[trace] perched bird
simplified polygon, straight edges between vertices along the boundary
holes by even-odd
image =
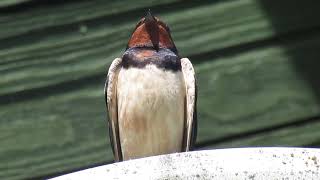
[[[115,161],[120,161],[137,158],[150,156],[191,150],[195,142],[197,126],[196,104],[197,94],[194,68],[188,58],[181,58],[171,37],[169,27],[160,20],[152,15],[150,10],[145,17],[140,20],[130,38],[126,50],[121,58],[116,58],[112,63],[109,69],[105,86],[105,96],[109,118],[108,119],[110,140],[115,158]]]

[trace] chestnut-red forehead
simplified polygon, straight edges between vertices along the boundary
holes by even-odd
[[[146,46],[144,45],[150,46],[151,44],[150,34],[147,31],[144,23],[141,24],[141,25],[136,28],[131,37],[128,43],[128,47],[141,46]],[[159,26],[158,35],[159,46],[162,47],[171,48],[175,48],[175,46],[173,40],[171,39],[170,32],[166,30],[163,26]]]
[[[166,31],[170,32],[170,30],[168,26],[158,18],[157,17],[153,17],[156,19],[157,24],[166,29]],[[135,28],[135,30],[144,23],[145,19],[145,17],[144,17],[142,18],[141,18],[139,22],[137,24]]]

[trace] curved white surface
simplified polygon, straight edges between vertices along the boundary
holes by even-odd
[[[293,179],[320,180],[320,149],[304,148],[238,148],[232,149],[206,150],[157,156],[133,160],[102,166],[81,171],[54,178],[51,180],[76,180],[93,179],[97,180],[112,179],[128,179],[133,180],[140,179],[228,179],[237,180],[250,179],[254,180],[265,179]]]

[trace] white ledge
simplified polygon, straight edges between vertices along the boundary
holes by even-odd
[[[263,179],[297,179],[320,180],[320,149],[306,148],[236,148],[232,149],[206,150],[149,157],[101,166],[69,174],[54,178],[51,180],[71,180],[96,179],[94,180],[117,179],[139,180],[146,179],[230,179],[234,180],[241,179],[252,179],[256,180]]]

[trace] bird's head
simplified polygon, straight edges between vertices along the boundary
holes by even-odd
[[[130,38],[128,44],[127,48],[140,47],[146,47],[151,48],[157,51],[161,48],[166,48],[171,50],[177,54],[177,50],[173,41],[171,37],[170,31],[167,25],[160,20],[156,17],[153,16],[149,9],[146,16],[140,20]]]

